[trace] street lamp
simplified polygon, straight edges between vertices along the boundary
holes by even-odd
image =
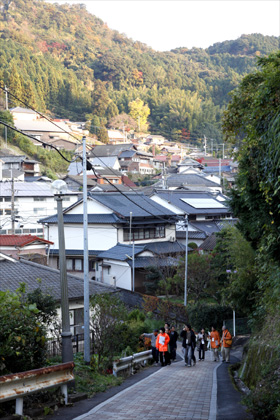
[[[72,335],[70,330],[69,307],[68,292],[68,288],[66,266],[65,241],[64,232],[64,227],[62,205],[62,197],[67,191],[67,185],[64,181],[60,180],[56,180],[51,184],[51,188],[53,189],[57,203],[58,226],[59,248],[59,261],[60,277],[61,299],[62,334],[61,332],[62,342],[62,363],[73,361]]]

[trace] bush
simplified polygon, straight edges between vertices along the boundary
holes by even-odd
[[[0,292],[0,370],[1,374],[10,373],[16,373],[42,367],[46,361],[46,328],[40,323],[38,319],[40,312],[34,303],[29,303],[24,301],[22,292],[14,293],[8,292]]]

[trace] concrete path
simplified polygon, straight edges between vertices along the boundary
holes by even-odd
[[[75,418],[74,420],[144,420],[169,420],[180,419],[215,420],[217,415],[217,393],[216,370],[220,364],[212,361],[210,352],[206,351],[206,361],[198,362],[191,368],[185,367],[184,361],[177,362],[158,370],[143,380],[124,390],[95,407],[87,413]]]

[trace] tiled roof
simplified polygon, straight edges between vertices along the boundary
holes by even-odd
[[[235,219],[231,219],[227,220],[221,219],[223,220],[207,221],[192,221],[192,224],[197,228],[207,233],[207,235],[221,231],[224,227],[230,226],[234,226],[235,225],[237,220]]]
[[[127,222],[119,218],[113,213],[110,214],[88,214],[88,223],[91,224],[103,224],[121,223],[125,223]],[[83,224],[83,214],[64,214],[63,217],[64,223],[71,224]],[[39,223],[47,223],[56,224],[57,222],[57,214],[40,220]]]
[[[145,246],[145,250],[148,250],[156,254],[167,254],[183,252],[185,251],[185,246],[177,241],[173,242],[168,241],[165,241],[161,242],[157,242],[147,243]]]
[[[170,257],[159,258],[155,257],[136,257],[134,261],[134,267],[137,268],[145,268],[155,266],[160,267],[165,266],[163,267],[170,266],[174,266],[178,264],[178,259]],[[131,260],[127,260],[128,264],[132,267],[133,264]]]
[[[226,206],[226,202],[223,201],[224,208],[196,208],[182,200],[185,199],[197,199],[206,200],[210,199],[215,200],[215,196],[209,192],[203,192],[181,190],[177,191],[167,190],[157,190],[156,195],[187,213],[191,215],[194,214],[222,214],[230,212],[229,208]]]
[[[21,283],[25,283],[26,285],[27,292],[30,292],[35,289],[39,288],[44,292],[53,296],[57,302],[61,300],[60,279],[60,274],[59,270],[44,266],[39,264],[24,260],[17,261],[1,260],[0,265],[1,277],[0,288],[1,292],[9,290],[14,293]],[[68,295],[70,300],[84,297],[84,284],[83,279],[69,274],[67,274],[68,286]],[[110,287],[96,282],[90,281],[89,287],[90,291],[90,295],[102,293],[115,290]]]
[[[105,259],[113,259],[121,261],[125,261],[132,257],[133,253],[133,246],[131,245],[126,245],[118,243],[117,245],[113,247],[106,251],[100,252],[98,256],[99,257]],[[145,250],[145,246],[139,245],[135,245],[134,248],[134,255],[136,255],[140,253]]]
[[[216,235],[217,234],[213,233],[207,238],[206,238],[204,242],[199,246],[199,249],[207,251],[211,251],[215,248],[216,244]]]
[[[35,196],[53,197],[54,194],[50,187],[49,183],[35,182],[14,182],[15,197],[31,197]],[[11,182],[0,182],[0,196],[4,197],[7,196],[11,197]]]
[[[103,194],[105,193],[90,193],[90,196],[95,200],[101,203],[115,212],[125,217],[130,217],[130,212],[132,212],[132,217],[151,217],[151,215],[156,216],[176,216],[173,212],[158,204],[143,194],[127,193],[123,194],[117,193]]]
[[[118,156],[122,151],[129,150],[133,149],[136,150],[133,144],[131,143],[123,143],[121,144],[113,145],[107,144],[109,145],[99,145],[94,147],[93,150],[90,155],[93,157],[107,157]]]
[[[40,242],[43,244],[53,244],[53,242],[48,241],[39,237],[32,235],[0,235],[0,246],[14,246],[21,247],[25,246],[34,242]]]
[[[205,232],[199,231],[188,231],[188,239],[205,239],[207,236]],[[179,239],[185,239],[186,237],[186,231],[182,230],[178,231],[176,231],[176,238]]]
[[[65,255],[68,256],[83,256],[84,254],[84,250],[78,250],[72,249],[74,250],[66,249],[65,251]],[[88,250],[89,257],[90,256],[96,256],[102,251],[100,250]],[[50,249],[50,255],[54,256],[58,256],[59,254],[59,249]]]
[[[124,158],[130,158],[136,154],[136,150],[124,150],[124,152],[123,150],[119,156],[119,159]]]
[[[12,112],[23,113],[27,113],[36,115],[38,114],[34,111],[33,110],[21,107],[13,107],[15,108],[11,108],[10,111],[10,112],[14,113]]]
[[[185,246],[177,242],[163,241],[165,242],[157,242],[135,245],[134,248],[134,255],[136,256],[145,251],[149,251],[154,254],[163,255],[175,253],[184,252],[185,250]],[[133,245],[127,245],[118,243],[117,245],[113,247],[106,251],[103,251],[99,253],[98,257],[105,259],[111,259],[121,261],[129,261],[133,254]],[[156,258],[154,257],[148,257],[151,258]]]

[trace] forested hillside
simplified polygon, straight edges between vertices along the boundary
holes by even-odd
[[[228,93],[238,85],[244,75],[254,70],[256,65],[256,57],[267,54],[279,48],[279,38],[263,36],[259,34],[245,35],[236,40],[216,44],[205,50],[181,48],[167,52],[158,52],[139,42],[135,42],[114,30],[110,30],[102,20],[88,13],[83,5],[66,5],[50,4],[40,0],[3,0],[0,21],[0,78],[15,95],[44,112],[48,111],[54,115],[79,120],[91,119],[94,115],[99,117],[100,123],[105,124],[116,115],[129,112],[128,103],[140,97],[150,109],[149,122],[151,132],[164,134],[170,138],[195,141],[204,135],[219,140],[221,136],[220,126],[222,113],[229,99]],[[10,101],[10,108],[18,103]]]

